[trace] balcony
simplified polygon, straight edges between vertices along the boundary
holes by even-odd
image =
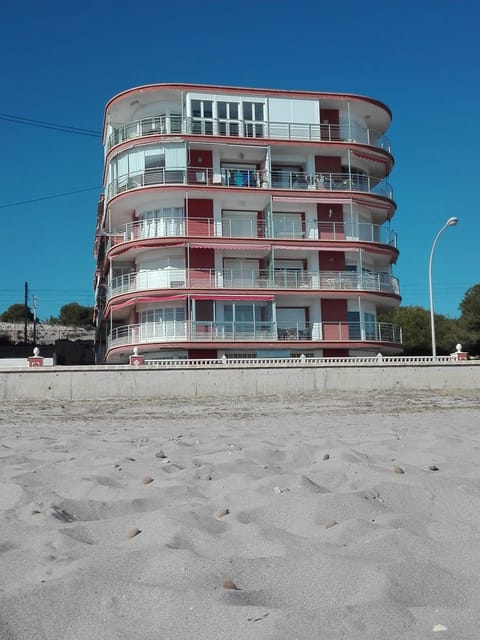
[[[399,282],[397,278],[383,272],[375,272],[371,271],[359,273],[347,271],[308,271],[280,269],[268,272],[263,270],[238,270],[190,269],[173,268],[167,269],[126,274],[113,278],[108,289],[107,299],[123,294],[143,290],[157,290],[180,289],[194,290],[203,289],[251,289],[336,291],[357,290],[399,295]]]
[[[397,247],[397,236],[395,231],[384,226],[367,223],[349,222],[319,222],[315,220],[302,221],[300,215],[298,222],[286,218],[278,225],[278,218],[274,215],[272,222],[244,216],[240,212],[237,217],[214,221],[210,218],[158,217],[128,223],[114,229],[109,236],[112,240],[112,245],[137,239],[198,236],[203,237],[251,238],[328,240],[340,241],[351,240],[384,244]]]
[[[255,121],[245,120],[226,120],[210,118],[183,118],[179,115],[158,115],[134,121],[114,130],[109,136],[106,143],[106,151],[110,150],[114,146],[127,140],[154,135],[191,135],[196,136],[250,138],[323,142],[353,142],[370,145],[391,153],[391,144],[387,136],[378,134],[375,130],[364,128],[355,123],[329,124],[319,124]]]
[[[214,343],[229,342],[278,342],[280,346],[288,342],[315,342],[328,343],[335,342],[348,343],[357,342],[401,344],[402,337],[400,326],[388,323],[372,322],[363,324],[356,322],[327,322],[292,324],[269,322],[226,322],[198,321],[170,322],[163,322],[128,325],[113,328],[107,339],[108,349],[119,346],[152,343],[189,342],[210,342]]]
[[[119,177],[109,183],[106,189],[106,197],[107,201],[116,195],[123,192],[150,186],[168,186],[185,185],[199,187],[223,187],[241,189],[269,189],[293,191],[356,192],[370,193],[393,199],[393,189],[386,179],[365,174],[357,175],[348,172],[334,173],[302,173],[278,170],[274,171],[246,169],[234,169],[224,168],[216,169],[191,167],[189,168],[159,168],[146,170],[142,172],[132,172]]]

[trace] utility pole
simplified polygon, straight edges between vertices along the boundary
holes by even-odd
[[[24,343],[28,345],[28,333],[27,335],[28,327],[28,282],[25,282],[24,289],[25,289],[24,304]]]
[[[35,294],[33,297],[33,317],[34,315],[33,324],[33,346],[35,347],[37,346],[36,341],[36,334],[37,314],[37,297]]]

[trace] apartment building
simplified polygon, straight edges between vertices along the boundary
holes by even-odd
[[[401,352],[401,328],[378,320],[378,313],[400,304],[399,282],[392,272],[398,256],[396,235],[390,224],[396,209],[388,177],[394,163],[386,133],[392,119],[388,107],[377,100],[356,95],[181,84],[153,84],[124,91],[107,103],[103,130],[104,162],[104,193],[98,206],[94,251],[97,262],[94,280],[97,330],[97,362],[126,363],[135,346],[146,359],[171,358],[264,357],[390,355]]]

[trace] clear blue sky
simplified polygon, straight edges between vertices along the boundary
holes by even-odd
[[[158,82],[182,82],[356,93],[372,96],[388,104],[394,115],[389,133],[396,164],[390,179],[398,209],[392,225],[398,233],[400,257],[393,274],[399,277],[404,305],[428,306],[428,259],[434,236],[450,215],[458,215],[461,224],[444,232],[436,248],[433,269],[436,312],[455,317],[466,289],[480,281],[479,242],[480,221],[479,186],[480,98],[480,4],[473,0],[344,0],[340,3],[298,0],[294,2],[245,0],[241,3],[143,0],[140,4],[123,0],[19,0],[3,5],[0,26],[1,113],[101,131],[105,103],[117,93],[134,86]],[[2,269],[0,279],[0,312],[17,302],[23,302],[25,280],[29,283],[30,299],[36,294],[40,319],[59,314],[60,306],[72,301],[93,305],[92,278],[95,265],[92,254],[98,196],[101,192],[102,150],[99,139],[0,121],[2,179],[0,197]],[[51,199],[42,198],[80,190],[84,192]]]

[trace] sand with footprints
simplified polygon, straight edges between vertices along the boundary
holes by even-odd
[[[459,638],[466,640],[480,637],[480,546],[480,463],[479,394],[369,394],[254,399],[88,403],[5,403],[0,420],[0,632],[1,640],[245,639],[294,640]]]

